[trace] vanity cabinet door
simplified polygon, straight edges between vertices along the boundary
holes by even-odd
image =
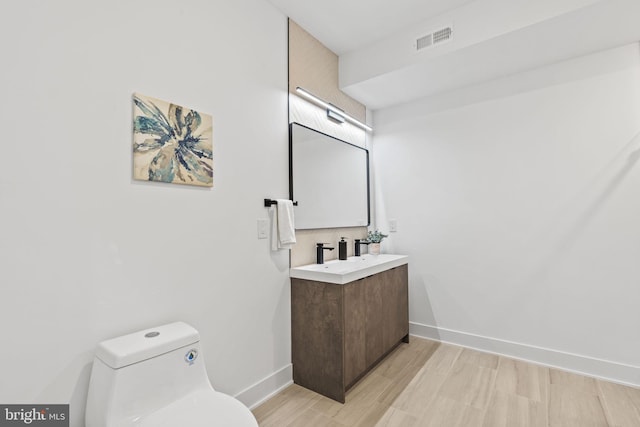
[[[366,359],[366,366],[370,368],[385,352],[385,348],[383,342],[382,331],[384,320],[382,316],[384,279],[382,273],[367,277],[361,281],[364,289],[365,303],[366,308],[365,325]]]
[[[367,368],[366,355],[366,335],[365,331],[366,317],[365,293],[364,279],[343,285],[344,310],[344,384],[347,389]]]
[[[292,279],[291,293],[292,349],[293,379],[295,383],[308,388],[343,403],[345,395],[343,362],[344,352],[344,312],[342,287],[332,284],[301,279]]]
[[[384,319],[382,327],[382,335],[383,347],[388,350],[408,335],[408,271],[407,264],[384,272],[379,275],[383,277],[384,284],[382,288],[382,318]]]

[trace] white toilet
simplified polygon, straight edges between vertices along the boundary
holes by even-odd
[[[258,427],[257,422],[248,408],[232,397],[215,391],[209,382],[200,345],[199,332],[186,323],[178,322],[101,342],[96,350],[90,382],[85,417],[86,427],[175,427],[179,426],[202,427]]]

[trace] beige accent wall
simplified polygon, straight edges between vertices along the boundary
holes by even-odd
[[[305,30],[293,21],[289,19],[289,92],[294,93],[297,86],[301,87],[322,99],[336,106],[364,123],[366,119],[366,107],[340,90],[338,78],[338,56],[326,47]]]
[[[348,228],[315,229],[313,230],[296,230],[296,237],[297,242],[291,252],[291,266],[293,267],[316,263],[316,243],[329,243],[328,247],[333,247],[334,251],[325,251],[324,256],[325,261],[333,260],[338,258],[338,243],[341,237],[345,237],[347,242],[347,256],[350,257],[354,255],[355,244],[353,239],[364,239],[367,235],[367,227],[352,227]],[[361,247],[361,253],[365,254],[368,250],[366,244]]]
[[[338,83],[338,56],[323,45],[315,38],[293,21],[289,19],[289,91],[295,95],[295,88],[299,86],[344,110],[349,114],[364,122],[367,107],[340,91]],[[352,256],[354,252],[354,239],[358,238],[363,239],[367,236],[367,227],[350,227],[346,228],[317,229],[309,230],[296,230],[296,243],[291,251],[291,267],[316,263],[316,243],[323,242],[336,248],[332,251],[325,251],[325,260],[338,259],[338,242],[342,236],[347,237],[348,245],[348,256]],[[312,123],[320,117],[309,117],[304,121]],[[363,140],[365,131],[358,130]],[[362,246],[363,253],[367,253],[367,246]],[[359,141],[349,141],[360,145]],[[289,120],[294,120],[292,114]],[[339,135],[345,139],[352,139]]]

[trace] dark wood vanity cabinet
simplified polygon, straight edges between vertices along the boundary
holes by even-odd
[[[343,403],[346,391],[402,341],[409,342],[408,309],[408,268],[407,264],[342,285],[295,278],[291,278],[292,318],[292,350],[293,378],[295,383]]]

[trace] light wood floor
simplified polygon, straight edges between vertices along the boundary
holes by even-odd
[[[261,427],[335,427],[372,426],[515,427],[537,426],[562,427],[640,427],[640,390],[494,355],[412,337],[410,344],[402,344],[372,371],[349,391],[344,405],[294,384],[264,403],[253,411]]]

